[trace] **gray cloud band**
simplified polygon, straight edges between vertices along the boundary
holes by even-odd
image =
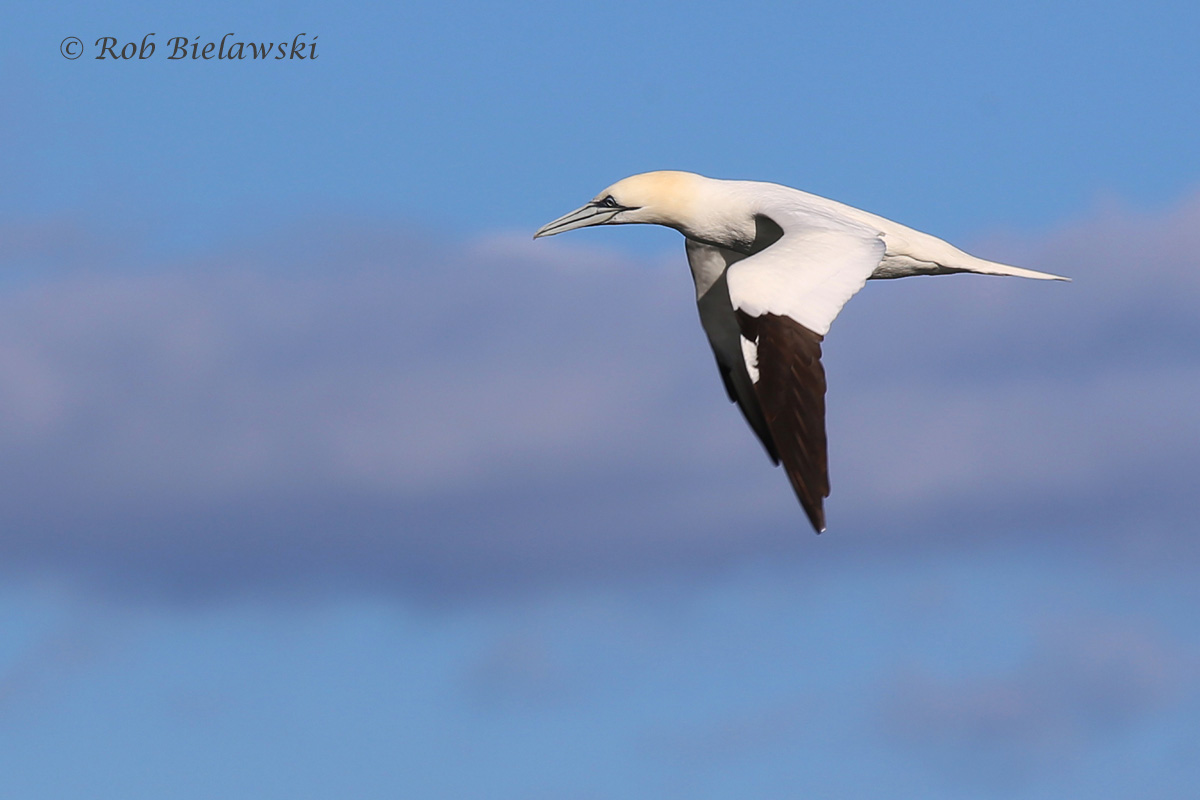
[[[1200,228],[1200,202],[1195,200],[1158,219],[1100,215],[1036,242],[995,242],[988,250],[1017,263],[1077,276],[1070,292],[1040,293],[1022,282],[955,279],[869,286],[827,340],[833,496],[839,527],[820,540],[807,534],[782,474],[770,468],[723,395],[697,327],[682,259],[651,266],[572,249],[534,250],[518,236],[440,252],[409,239],[326,228],[281,238],[280,248],[222,254],[203,270],[165,263],[132,273],[102,261],[4,290],[0,302],[0,559],[11,569],[56,569],[133,589],[207,592],[303,582],[364,584],[445,596],[646,569],[687,569],[770,552],[819,559],[845,550],[837,537],[873,540],[872,551],[974,536],[1014,542],[1025,534],[1124,538],[1132,527],[1182,531],[1197,509],[1190,477],[1200,472],[1200,354],[1186,343],[1200,341],[1200,278],[1193,266]],[[56,261],[49,232],[11,230],[0,262]]]

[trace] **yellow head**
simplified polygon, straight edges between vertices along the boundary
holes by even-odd
[[[710,180],[692,173],[679,171],[656,171],[636,175],[623,179],[601,192],[586,205],[545,225],[535,233],[534,238],[553,235],[577,228],[606,224],[626,224],[637,223],[660,224],[686,231],[697,212],[697,200]]]

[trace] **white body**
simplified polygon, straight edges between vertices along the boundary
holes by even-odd
[[[690,193],[684,218],[675,225],[690,241],[728,249],[732,242],[753,241],[756,216],[768,216],[783,229],[784,237],[728,273],[734,307],[753,313],[773,312],[787,315],[823,336],[846,301],[868,280],[963,272],[1065,281],[1062,277],[977,258],[941,239],[865,211],[832,200],[778,184],[712,179],[689,175]],[[699,298],[732,263],[702,258],[690,260]]]

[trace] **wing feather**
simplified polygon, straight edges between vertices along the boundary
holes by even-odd
[[[757,318],[738,311],[738,319],[745,336],[756,343],[758,378],[754,385],[768,427],[791,484],[814,529],[821,533],[825,528],[823,502],[829,493],[825,423],[825,374],[820,360],[822,337],[787,317],[768,313]]]
[[[859,290],[882,260],[885,248],[878,231],[855,223],[842,224],[831,220],[814,221],[810,214],[793,213],[786,206],[762,211],[782,229],[784,235],[769,247],[729,266],[726,277],[730,299],[744,342],[744,357],[770,436],[796,494],[814,528],[820,533],[825,527],[823,500],[829,493],[825,408],[826,379],[821,361],[821,343],[832,322],[846,302]]]
[[[741,259],[742,255],[713,246],[688,240],[687,251],[697,287],[698,298],[697,305],[702,326],[707,336],[725,388],[731,402],[735,402],[774,464],[779,464],[779,457],[742,354],[741,333],[730,299],[726,278],[727,265]]]

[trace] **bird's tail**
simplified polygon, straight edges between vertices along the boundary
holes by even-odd
[[[965,265],[965,271],[982,274],[1020,277],[1041,280],[1049,280],[1070,281],[1071,278],[1057,275],[999,263],[973,257],[969,265]]]

